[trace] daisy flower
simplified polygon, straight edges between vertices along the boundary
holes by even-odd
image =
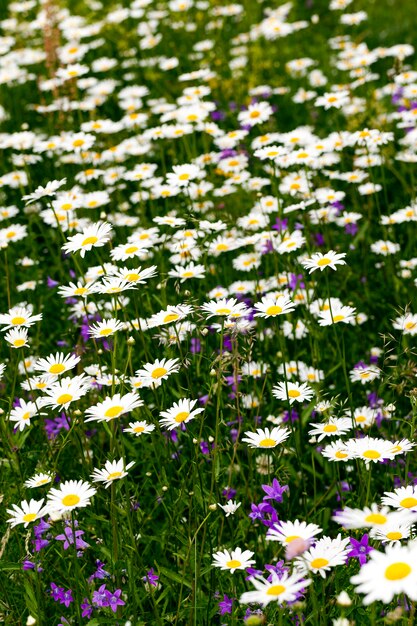
[[[183,423],[187,423],[193,419],[205,409],[199,408],[194,409],[194,406],[197,404],[198,400],[182,399],[177,402],[175,402],[171,408],[165,411],[161,411],[159,415],[163,418],[158,421],[169,430],[179,427]]]
[[[308,523],[297,519],[294,521],[280,521],[267,531],[266,539],[272,541],[277,541],[285,546],[295,540],[302,539],[307,542],[312,542],[316,535],[322,532],[322,529],[317,525],[313,523]]]
[[[295,401],[300,402],[309,401],[314,397],[314,392],[307,383],[294,383],[289,381],[286,383],[285,381],[279,383],[273,387],[272,394],[274,397],[283,401],[288,401],[292,405]]]
[[[23,431],[25,427],[30,425],[31,418],[35,416],[38,412],[38,408],[35,403],[31,401],[27,402],[23,399],[19,399],[19,405],[12,408],[9,419],[16,424],[20,431]]]
[[[23,196],[22,200],[29,204],[40,199],[41,198],[47,196],[49,197],[54,196],[57,190],[66,183],[66,178],[59,180],[53,180],[48,182],[45,187],[40,186],[35,189],[35,191],[30,194]]]
[[[103,223],[97,223],[85,228],[84,231],[68,238],[68,242],[61,247],[67,253],[74,253],[80,250],[80,256],[83,258],[86,252],[91,250],[94,247],[103,247],[110,239],[110,235],[112,231],[111,225],[105,222]]]
[[[29,503],[25,500],[21,502],[20,507],[15,504],[12,505],[13,509],[7,509],[7,511],[11,516],[7,521],[11,526],[12,528],[19,524],[23,524],[25,528],[32,522],[42,517],[46,512],[46,507],[43,508],[44,498],[39,501],[31,499]]]
[[[362,428],[371,426],[375,421],[377,413],[377,410],[366,406],[354,409],[353,419],[354,419],[356,425],[362,427]]]
[[[7,330],[12,328],[21,327],[30,327],[36,322],[42,320],[42,314],[32,315],[32,307],[17,306],[10,309],[7,314],[0,314],[0,326],[4,326],[3,330]]]
[[[13,328],[6,333],[5,332],[4,338],[10,345],[11,347],[16,349],[29,346],[28,339],[28,330],[24,326],[20,328]]]
[[[275,297],[264,296],[261,301],[255,304],[254,308],[258,311],[255,315],[255,317],[262,317],[266,318],[270,317],[274,317],[292,312],[296,307],[289,297],[282,294]]]
[[[141,378],[145,387],[168,378],[170,375],[179,371],[180,367],[178,359],[164,359],[160,360],[158,359],[153,363],[147,363],[135,373],[136,376]]]
[[[337,511],[331,518],[346,529],[355,529],[379,526],[378,527],[383,526],[389,522],[390,516],[389,508],[385,506],[380,508],[375,502],[369,507],[364,507],[364,509],[354,509],[347,507],[340,511]]]
[[[187,280],[193,278],[204,278],[206,272],[206,268],[200,264],[194,264],[194,262],[190,262],[189,264],[183,266],[179,265],[176,266],[171,270],[167,273],[170,277],[180,279],[180,282],[183,283]]]
[[[99,322],[89,327],[88,331],[92,338],[97,339],[110,336],[114,334],[118,331],[124,329],[124,324],[120,321],[115,318],[110,318]]]
[[[337,253],[331,250],[324,254],[319,252],[315,253],[309,258],[301,262],[305,269],[309,269],[310,274],[319,268],[322,272],[327,266],[334,270],[336,270],[336,265],[343,265],[347,263],[343,260],[346,255],[345,253]]]
[[[304,574],[300,572],[293,572],[291,575],[287,570],[279,575],[275,571],[266,579],[260,576],[251,577],[250,583],[255,587],[255,591],[249,591],[242,594],[239,601],[242,604],[260,604],[264,607],[272,601],[282,604],[284,602],[292,602],[298,598],[300,594],[313,580],[303,578]]]
[[[155,429],[155,425],[147,423],[146,421],[138,421],[134,422],[130,422],[129,427],[124,429],[123,431],[134,435],[139,436],[143,434],[147,434],[151,432]]]
[[[229,570],[232,574],[237,570],[243,570],[255,564],[255,560],[251,558],[254,554],[254,553],[248,550],[242,551],[241,547],[238,547],[231,551],[226,550],[217,552],[212,555],[213,559],[212,566],[219,567],[223,570]]]
[[[52,383],[45,391],[46,395],[38,400],[38,404],[42,407],[49,406],[55,409],[60,408],[64,409],[68,408],[71,403],[78,400],[88,392],[90,388],[90,378],[82,374],[79,376],[75,376],[74,378],[66,377],[55,383]]]
[[[247,308],[244,303],[240,303],[234,298],[227,299],[223,298],[218,300],[213,300],[207,303],[203,304],[200,308],[206,313],[208,313],[207,319],[217,315],[228,317],[239,317],[243,315],[247,312]]]
[[[57,515],[63,514],[71,511],[77,508],[87,507],[90,503],[91,498],[96,494],[96,489],[87,482],[71,480],[60,483],[59,488],[52,488],[48,494],[47,498],[47,508],[48,512]]]
[[[37,488],[50,483],[52,480],[52,475],[45,473],[39,473],[37,474],[36,474],[31,478],[25,481],[25,486],[29,488]]]
[[[157,266],[154,265],[147,268],[138,267],[131,269],[125,267],[118,270],[116,275],[125,281],[137,284],[145,284],[147,280],[157,275]]]
[[[331,108],[335,108],[339,109],[349,103],[349,92],[346,90],[342,90],[337,92],[326,92],[324,95],[317,98],[314,103],[316,107],[317,106],[324,107],[325,111]]]
[[[318,436],[317,441],[319,442],[323,440],[326,436],[339,436],[344,434],[352,429],[352,420],[349,418],[330,418],[327,422],[322,424],[318,424],[310,423],[313,428],[307,432],[312,436]]]
[[[96,405],[89,408],[85,411],[85,415],[90,416],[84,421],[96,421],[100,422],[104,421],[108,422],[119,417],[124,414],[129,412],[138,407],[143,406],[143,401],[135,392],[130,392],[122,396],[120,394],[116,394],[111,397],[106,397],[104,401]]]
[[[58,288],[58,292],[61,297],[66,298],[81,297],[85,298],[90,295],[96,292],[96,285],[90,283],[86,285],[79,281],[78,280],[77,284],[70,282],[69,286],[62,286]]]
[[[325,579],[326,573],[332,568],[345,563],[347,555],[350,549],[348,546],[350,542],[349,538],[342,539],[340,534],[334,539],[324,537],[318,540],[316,544],[301,556],[296,559],[296,565],[304,573],[307,569],[313,573],[319,573]]]
[[[417,485],[407,485],[409,486],[400,487],[391,492],[384,492],[384,497],[381,498],[381,502],[385,505],[398,509],[409,510],[417,510]]]
[[[167,174],[167,182],[169,186],[178,187],[185,187],[189,185],[192,180],[197,178],[201,176],[201,172],[200,168],[195,165],[191,164],[184,164],[180,165],[173,166],[173,172]]]
[[[324,447],[321,451],[322,456],[329,459],[331,461],[348,461],[354,457],[353,452],[349,451],[344,442],[339,440]]]
[[[275,427],[269,430],[269,428],[261,429],[257,429],[256,433],[249,431],[245,432],[246,437],[242,438],[242,441],[247,443],[252,448],[273,448],[284,441],[289,437],[290,433],[288,428]]]
[[[393,321],[393,328],[397,329],[402,331],[404,335],[408,334],[413,335],[417,334],[417,315],[408,313],[409,314],[401,316],[397,318]]]
[[[160,326],[167,324],[175,323],[183,319],[193,311],[192,307],[188,305],[179,305],[175,306],[168,306],[166,310],[163,310],[151,316],[147,323],[149,328]]]
[[[328,326],[339,322],[350,323],[354,321],[356,313],[356,309],[352,307],[348,306],[338,305],[340,306],[333,306],[327,310],[320,311],[318,316],[319,326]]]
[[[106,488],[110,486],[114,480],[118,480],[128,475],[128,470],[136,463],[133,461],[125,465],[123,458],[118,460],[111,461],[107,460],[104,469],[95,469],[91,475],[93,482],[101,482],[105,483]]]
[[[393,445],[391,441],[366,436],[359,439],[352,438],[345,442],[346,448],[357,458],[364,460],[367,465],[371,462],[382,462],[388,459],[392,459],[395,455],[393,451]]]
[[[65,357],[63,353],[57,353],[54,355],[49,355],[48,357],[39,359],[36,363],[34,369],[42,372],[46,374],[56,375],[57,376],[74,368],[80,360],[80,356],[70,355],[66,355]]]
[[[350,582],[357,586],[355,592],[365,594],[363,602],[366,606],[379,600],[386,604],[390,603],[395,595],[404,593],[413,601],[417,600],[417,548],[414,541],[405,546],[396,544],[387,546],[385,553],[374,550],[369,554],[369,561],[361,567],[359,573],[351,578]]]
[[[378,367],[371,365],[363,365],[356,367],[350,371],[349,375],[351,382],[360,382],[363,384],[370,382],[380,377],[380,371]]]
[[[375,527],[370,530],[370,537],[382,542],[384,544],[388,544],[392,545],[404,539],[409,538],[413,525],[413,521],[407,522],[403,522],[391,520],[383,527]]]

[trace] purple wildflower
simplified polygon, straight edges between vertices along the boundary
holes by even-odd
[[[350,542],[353,548],[347,555],[348,559],[354,558],[358,558],[360,565],[364,565],[367,561],[367,555],[374,549],[368,545],[369,538],[368,534],[364,534],[362,538],[359,541],[351,537]]]
[[[231,614],[232,612],[233,599],[230,598],[225,594],[224,593],[223,600],[219,602],[218,607],[219,605],[219,614],[222,615],[227,614]]]
[[[283,500],[283,493],[288,490],[288,485],[281,486],[277,479],[273,478],[272,486],[265,485],[261,485],[263,490],[266,494],[263,498],[264,501],[269,500],[274,500],[280,504]]]

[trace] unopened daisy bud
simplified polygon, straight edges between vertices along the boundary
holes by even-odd
[[[245,626],[260,626],[265,623],[265,620],[263,615],[250,615],[244,622]]]
[[[106,220],[107,216],[107,215],[103,210],[100,214],[100,219],[102,220]]]
[[[194,438],[193,438],[192,442],[194,443],[192,444],[197,444],[198,443],[198,439]]]
[[[191,490],[189,493],[189,496],[193,496],[194,494],[193,490],[192,492]]]
[[[316,14],[315,14],[311,17],[311,21],[313,24],[317,24],[319,21],[319,16]]]
[[[103,353],[103,351],[101,348],[97,350],[97,353],[100,355],[104,354]]]
[[[188,290],[187,289],[184,293],[184,294],[185,297],[189,297],[191,294],[192,293]]]
[[[216,377],[216,371],[215,369],[211,369],[210,372],[210,376],[214,377],[215,375]]]
[[[397,608],[392,611],[388,612],[385,617],[385,621],[389,624],[394,623],[398,621],[402,618],[404,611],[402,607],[395,607]]]
[[[82,413],[80,409],[75,409],[73,412],[74,415],[76,416],[80,416]]]
[[[162,491],[166,492],[168,490],[168,486],[164,485],[162,488]]]
[[[149,477],[153,474],[150,472],[146,472],[146,476]]]
[[[211,504],[210,504],[208,508],[212,511],[215,511],[217,508],[217,504],[215,503]]]
[[[129,345],[133,345],[135,344],[135,340],[134,337],[129,337],[127,340],[127,344]]]
[[[213,436],[209,436],[208,439],[209,442],[212,443],[213,443],[214,439]]]
[[[350,597],[346,591],[342,591],[336,598],[336,603],[340,606],[346,607],[351,606],[352,602],[351,598]]]
[[[26,622],[26,626],[34,626],[32,625],[36,624],[36,620],[33,616],[29,615]]]
[[[201,334],[204,336],[206,336],[207,335],[209,331],[208,332],[208,328],[204,328],[201,330]]]

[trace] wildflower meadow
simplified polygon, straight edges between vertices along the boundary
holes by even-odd
[[[0,6],[0,622],[10,626],[348,626],[417,625],[417,244],[417,57],[414,45],[415,0],[235,0],[3,0]]]

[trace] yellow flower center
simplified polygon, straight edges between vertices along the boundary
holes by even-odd
[[[23,339],[17,339],[13,341],[13,345],[16,347],[20,347],[24,345],[25,344],[25,340]]]
[[[26,420],[30,419],[30,413],[29,411],[27,412],[22,415],[22,419],[26,421]]]
[[[328,101],[329,103],[333,103],[337,101],[337,97],[333,96],[329,96],[331,97],[328,97]]]
[[[118,471],[111,473],[107,476],[107,480],[113,480],[121,477],[122,476],[122,472]]]
[[[68,494],[62,499],[62,503],[64,506],[69,507],[76,506],[80,501],[80,497],[76,494]]]
[[[66,404],[67,403],[72,401],[73,397],[72,395],[68,393],[63,393],[65,394],[61,394],[57,399],[56,403],[60,405]]]
[[[416,325],[417,324],[413,322],[409,322],[407,323],[406,323],[405,327],[408,331],[409,330],[413,329]]]
[[[260,112],[258,111],[252,111],[250,114],[250,118],[254,119],[259,117],[260,116]]]
[[[282,594],[286,589],[287,588],[282,585],[281,585],[277,584],[279,585],[274,585],[269,588],[266,593],[267,595],[278,596]]]
[[[6,236],[7,239],[11,239],[12,238],[16,235],[16,231],[9,231]]]
[[[139,248],[136,246],[131,246],[125,249],[125,251],[126,254],[132,254],[137,251],[138,251]]]
[[[348,456],[348,454],[340,451],[337,451],[335,454],[335,458],[342,459],[347,458]]]
[[[194,276],[194,273],[190,271],[189,271],[182,273],[182,278],[190,278]]]
[[[363,457],[369,459],[377,459],[381,457],[381,454],[376,450],[368,450],[363,453]]]
[[[287,543],[291,543],[293,541],[297,539],[299,539],[302,537],[295,535],[291,536],[289,536],[285,538],[285,542]]]
[[[328,424],[323,428],[323,432],[330,433],[336,432],[337,430],[337,426],[333,424]]]
[[[165,375],[167,373],[167,369],[166,369],[162,367],[157,367],[159,368],[155,368],[151,375],[153,379],[158,379]]]
[[[394,532],[388,532],[386,535],[387,538],[391,540],[400,540],[402,537],[402,533],[397,531],[392,531]]]
[[[174,321],[178,319],[179,317],[179,315],[174,313],[169,313],[171,314],[168,314],[164,317],[163,322],[166,323]]]
[[[83,295],[88,291],[87,288],[83,287],[80,287],[76,289],[75,288],[74,295]]]
[[[407,577],[413,571],[409,564],[402,562],[398,562],[390,565],[386,568],[385,573],[385,578],[392,581],[397,580],[401,580]]]
[[[313,559],[310,564],[312,568],[319,569],[324,567],[328,565],[329,563],[329,561],[327,559],[323,558],[315,558],[317,559]]]
[[[366,417],[364,415],[360,415],[355,418],[355,419],[357,423],[362,423],[366,421]]]
[[[102,336],[107,336],[111,334],[112,334],[113,331],[112,328],[106,327],[108,328],[104,328],[99,331],[99,335]]]
[[[136,433],[140,433],[144,431],[146,429],[142,426],[137,426],[133,428],[134,432]]]
[[[259,446],[261,447],[270,448],[268,447],[273,447],[276,445],[277,441],[271,438],[265,438],[259,442]]]
[[[280,306],[276,305],[272,305],[266,309],[266,314],[272,316],[278,315],[278,314],[282,313],[283,310]]]
[[[344,320],[345,318],[345,316],[343,315],[337,315],[333,317],[333,321],[335,322],[339,322]]]
[[[16,325],[20,325],[24,323],[25,323],[26,320],[27,319],[21,316],[16,316],[11,319],[11,324]]]
[[[186,412],[181,412],[176,415],[175,420],[178,423],[184,422],[188,417],[190,414],[191,413],[184,411]]]
[[[291,398],[296,398],[300,396],[302,394],[299,391],[294,389],[295,390],[289,390],[288,392],[288,396]]]
[[[179,180],[184,181],[189,179],[190,175],[186,173],[182,173],[184,174],[179,175]]]
[[[226,566],[232,569],[232,568],[236,568],[241,566],[241,562],[239,560],[233,559],[227,562],[226,561]]]
[[[82,139],[78,139],[74,141],[73,144],[74,147],[80,147],[84,144],[84,140]]]
[[[59,374],[66,370],[64,365],[60,363],[56,363],[49,368],[49,373],[54,374]]]
[[[297,158],[301,159],[302,158],[306,158],[310,155],[306,152],[302,152],[297,155]]]
[[[379,513],[372,513],[365,518],[364,521],[371,524],[377,524],[379,525],[384,524],[388,521],[386,516]]]
[[[26,524],[27,523],[34,521],[36,519],[37,515],[36,513],[28,513],[23,516],[23,520]]]
[[[217,251],[226,251],[228,250],[228,246],[224,243],[221,243],[216,246]]]
[[[323,266],[329,265],[331,263],[331,259],[327,258],[329,257],[324,257],[317,261],[318,266],[322,267]]]
[[[225,308],[221,308],[217,310],[216,313],[220,315],[229,315],[231,313],[231,309]]]
[[[417,499],[413,497],[407,497],[400,501],[400,506],[402,506],[404,508],[412,508],[416,507],[417,503]]]
[[[138,273],[130,273],[125,276],[126,280],[130,282],[135,282],[139,280],[140,276]]]
[[[124,407],[120,405],[116,405],[107,409],[104,415],[109,418],[114,418],[119,416],[122,412],[124,408]]]
[[[85,238],[81,245],[84,246],[91,245],[95,245],[93,244],[97,243],[98,239],[96,236],[92,236]]]

